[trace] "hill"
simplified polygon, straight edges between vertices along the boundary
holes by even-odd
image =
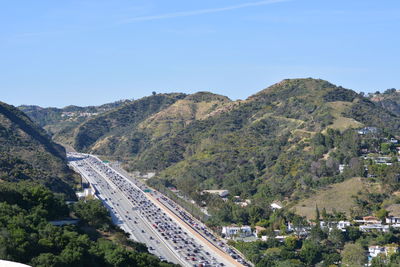
[[[399,134],[400,124],[399,117],[385,109],[369,98],[350,90],[323,80],[309,79],[288,79],[273,85],[242,101],[231,101],[225,97],[205,92],[190,95],[178,94],[159,94],[140,99],[116,109],[94,117],[82,123],[76,128],[56,136],[59,141],[67,140],[77,149],[120,159],[129,170],[156,171],[157,177],[149,181],[153,186],[176,187],[203,206],[212,203],[216,208],[213,214],[225,223],[233,222],[248,223],[248,214],[255,205],[267,212],[270,203],[275,200],[293,203],[306,199],[328,185],[342,182],[350,178],[365,175],[360,157],[362,149],[376,150],[375,138],[365,138],[354,130],[364,127],[376,127],[379,131],[381,140]],[[252,204],[249,208],[237,210],[234,200],[218,207],[216,199],[205,197],[200,193],[205,189],[228,189],[231,196],[237,196],[241,199],[250,199]],[[350,169],[343,173],[339,172],[339,165],[351,165]],[[236,216],[245,213],[244,217]]]
[[[21,110],[26,114],[36,123],[41,127],[43,127],[46,131],[52,135],[57,135],[61,131],[66,129],[73,128],[77,126],[84,121],[92,117],[119,107],[131,102],[131,100],[122,100],[114,102],[105,104],[98,106],[91,106],[81,107],[72,105],[61,108],[57,108],[51,107],[47,108],[43,108],[39,106],[31,105],[22,105],[18,107]]]
[[[390,112],[398,116],[400,116],[400,91],[393,88],[394,89],[389,89],[385,91],[382,93],[376,93],[371,95],[370,98],[371,100]]]
[[[43,129],[38,126],[20,110],[6,103],[0,102],[0,180],[13,182],[25,180],[30,181],[34,181],[45,185],[56,192],[62,192],[72,197],[74,196],[72,188],[75,182],[75,177],[73,173],[66,164],[65,153],[64,148],[54,143]]]
[[[175,133],[183,129],[192,122],[196,120],[201,120],[205,118],[219,107],[230,102],[228,98],[204,92],[201,92],[193,95],[177,94],[160,94],[154,95],[137,100],[125,106],[97,116],[81,124],[76,128],[62,136],[61,135],[55,136],[56,140],[66,143],[64,137],[69,136],[69,141],[76,149],[109,156],[116,156],[129,159],[147,149],[156,143],[168,138]]]

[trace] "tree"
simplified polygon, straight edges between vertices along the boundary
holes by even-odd
[[[367,260],[364,248],[361,245],[352,243],[349,243],[345,245],[343,250],[341,254],[342,258],[342,262],[343,266],[352,267],[356,267],[363,266],[367,261]]]
[[[157,94],[154,90],[152,93],[153,97],[154,96]]]
[[[375,216],[379,218],[382,222],[389,214],[389,210],[388,212],[387,210],[382,208],[383,209],[378,210],[375,214]]]
[[[321,261],[321,246],[320,246],[316,243],[308,240],[304,241],[304,242],[299,254],[301,259],[309,266],[311,266]]]
[[[340,248],[343,246],[345,239],[343,233],[340,229],[335,228],[330,231],[328,238],[329,242],[330,240],[336,248]]]

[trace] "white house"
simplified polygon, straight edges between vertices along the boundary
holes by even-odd
[[[385,256],[389,256],[397,252],[398,252],[398,246],[394,244],[390,245],[388,245],[383,247],[381,246],[369,246],[368,249],[368,260],[370,261],[374,258],[378,256],[380,254],[384,254]]]
[[[83,192],[77,192],[76,194],[79,200],[80,199],[84,199],[88,197],[93,197],[95,195],[95,191],[94,189],[90,187],[91,188],[85,188]]]
[[[236,226],[227,226],[222,228],[222,234],[229,238],[235,236],[245,237],[250,236],[253,234],[250,226],[244,226],[240,227]]]
[[[380,224],[368,224],[359,226],[360,231],[366,232],[370,232],[374,230],[381,232],[388,232],[389,230],[389,225],[383,225],[379,223]]]
[[[270,206],[272,209],[273,210],[282,209],[282,206],[275,202],[274,202],[270,204]]]
[[[219,195],[222,198],[227,197],[229,193],[229,191],[227,190],[204,190],[202,192],[204,193],[215,194]]]
[[[390,216],[386,218],[385,217],[386,224],[400,224],[400,217]]]
[[[363,135],[369,134],[373,134],[378,132],[378,128],[374,127],[365,127],[363,128],[358,130],[358,134]]]
[[[348,221],[344,221],[332,222],[328,222],[320,221],[320,227],[323,228],[328,228],[329,230],[330,231],[336,228],[344,232],[346,231],[346,227],[348,227],[352,224]]]

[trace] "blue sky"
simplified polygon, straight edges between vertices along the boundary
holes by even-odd
[[[44,106],[93,105],[129,98],[139,98],[155,92],[183,92],[210,91],[226,95],[233,99],[243,99],[272,84],[286,78],[308,77],[321,78],[354,90],[368,92],[390,88],[400,88],[400,1],[396,0],[272,0],[268,1],[246,0],[204,0],[200,1],[156,0],[73,0],[66,1],[41,0],[0,0],[0,100],[14,105],[35,104]]]

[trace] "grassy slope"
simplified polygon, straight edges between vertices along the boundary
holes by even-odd
[[[329,185],[328,187],[317,192],[313,195],[301,201],[292,208],[296,213],[309,219],[315,219],[315,215],[316,205],[321,211],[324,207],[329,213],[334,209],[339,212],[345,212],[348,216],[352,208],[356,206],[353,198],[351,197],[356,195],[358,191],[365,191],[372,188],[367,182],[366,183],[364,178],[355,177],[340,183]]]

